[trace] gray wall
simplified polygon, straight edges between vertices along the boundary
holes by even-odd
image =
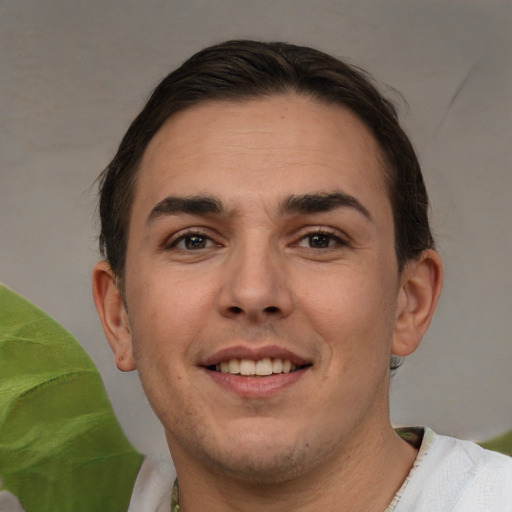
[[[428,424],[440,432],[470,438],[484,438],[512,427],[512,336],[510,328],[512,316],[512,173],[512,124],[511,83],[512,13],[510,1],[318,0],[148,0],[144,1],[2,0],[0,10],[0,281],[19,291],[54,316],[79,339],[98,366],[124,430],[141,451],[165,452],[159,426],[146,404],[135,374],[121,374],[115,369],[90,298],[90,269],[97,258],[94,178],[107,163],[128,124],[157,80],[195,51],[208,44],[235,37],[277,39],[311,45],[348,59],[371,71],[379,81],[401,90],[410,106],[402,109],[403,119],[418,150],[432,198],[434,227],[446,268],[446,286],[435,321],[419,352],[411,357],[393,380],[392,404],[393,418],[396,424]]]

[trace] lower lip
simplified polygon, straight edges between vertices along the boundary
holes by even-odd
[[[215,383],[243,398],[263,398],[273,396],[283,391],[299,380],[305,375],[309,368],[308,367],[289,373],[277,374],[269,376],[257,377],[249,377],[226,373],[218,372],[206,369],[205,370]]]

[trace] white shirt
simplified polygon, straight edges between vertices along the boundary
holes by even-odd
[[[512,458],[495,452],[488,451],[473,443],[435,434],[429,429],[425,429],[422,444],[412,469],[391,504],[385,512],[512,512]]]

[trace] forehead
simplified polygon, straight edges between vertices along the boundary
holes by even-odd
[[[269,203],[280,194],[299,194],[339,189],[356,196],[369,194],[387,201],[385,174],[378,145],[369,130],[357,116],[343,106],[323,104],[317,100],[296,94],[287,94],[240,101],[213,101],[197,105],[178,113],[170,118],[150,141],[142,159],[135,191],[135,203],[155,204],[167,195],[193,195],[199,193],[217,193],[220,197],[229,195],[231,199],[246,202],[252,197],[265,195]]]

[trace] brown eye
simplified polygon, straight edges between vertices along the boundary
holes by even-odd
[[[346,245],[344,241],[339,237],[331,233],[321,232],[313,233],[303,236],[296,245],[300,247],[315,249],[327,249],[341,246]]]
[[[309,246],[312,248],[326,248],[332,245],[333,239],[332,241],[332,236],[323,234],[316,234],[308,237]]]
[[[184,235],[175,240],[170,247],[188,251],[192,251],[204,249],[211,247],[215,245],[213,241],[208,237],[204,235],[200,234],[187,234],[189,235]]]
[[[192,250],[197,249],[201,249],[206,247],[207,241],[206,237],[199,236],[195,235],[195,236],[186,237],[184,240],[184,244],[187,249]]]

